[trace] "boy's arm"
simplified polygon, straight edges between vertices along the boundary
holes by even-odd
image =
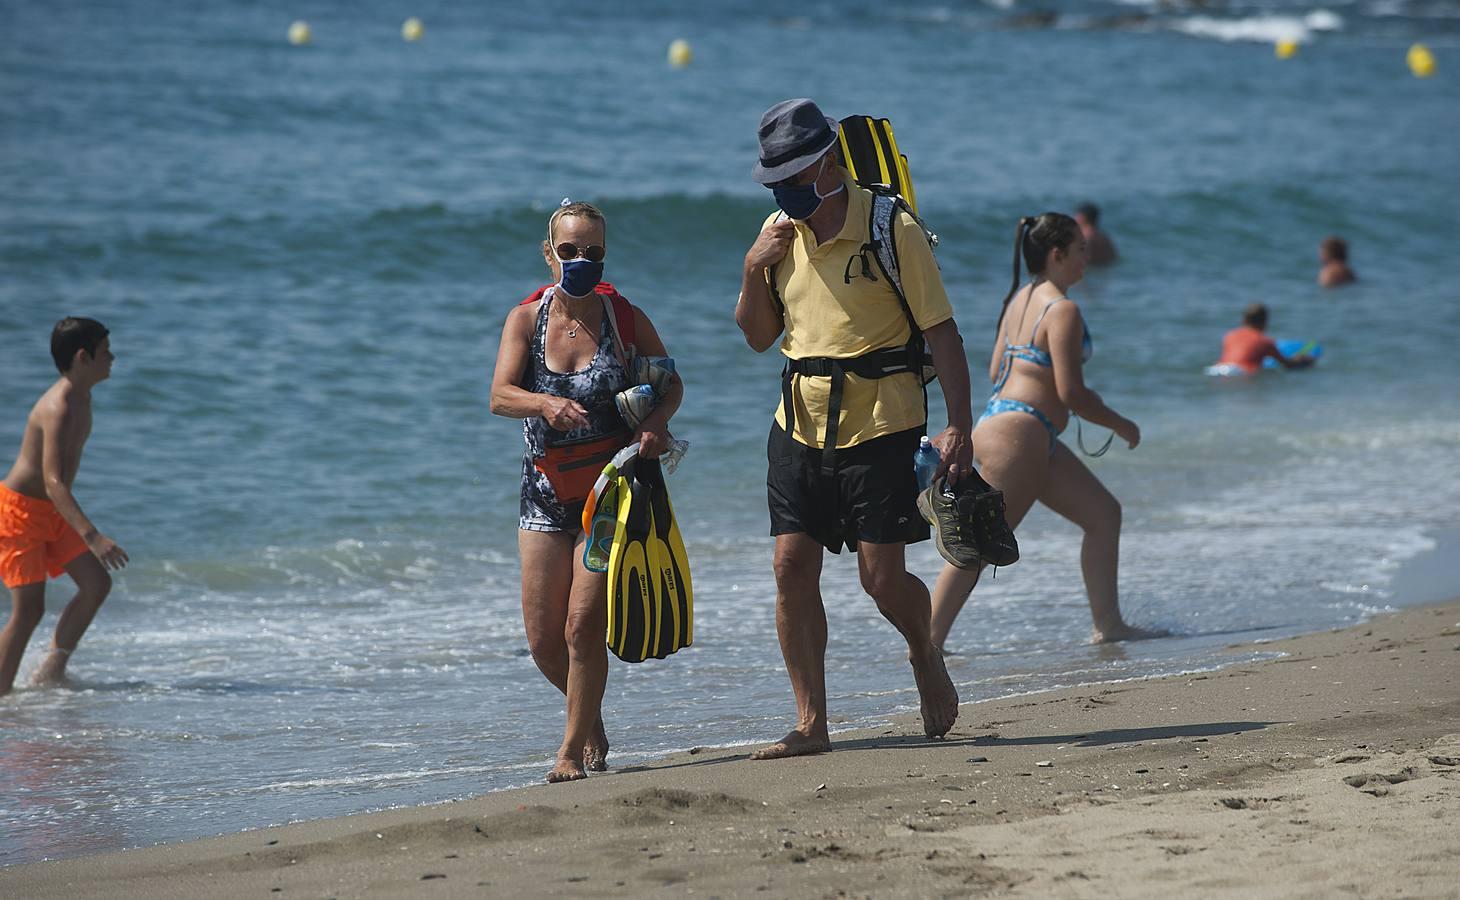
[[[113,541],[100,532],[82,510],[74,496],[69,483],[78,466],[81,447],[74,435],[77,425],[75,413],[69,405],[62,403],[59,409],[43,409],[39,416],[43,442],[42,463],[44,484],[47,496],[65,521],[80,534],[90,550],[107,569],[121,569],[130,560],[124,550]]]
[[[1311,366],[1313,362],[1312,357],[1307,354],[1299,354],[1292,357],[1285,357],[1277,347],[1275,342],[1269,340],[1264,348],[1264,356],[1273,358],[1282,366],[1287,369],[1299,369]]]

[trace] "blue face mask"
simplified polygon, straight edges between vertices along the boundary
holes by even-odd
[[[803,185],[780,185],[773,187],[774,198],[780,209],[791,219],[803,221],[810,218],[817,210],[824,199],[834,195],[844,189],[844,183],[824,196],[818,192],[815,183],[823,171],[829,157],[824,156],[816,176],[811,183]]]
[[[561,261],[562,276],[558,286],[566,295],[576,298],[587,297],[601,281],[604,270],[604,264],[601,260],[596,262],[583,258]]]

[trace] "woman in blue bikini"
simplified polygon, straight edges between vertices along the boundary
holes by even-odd
[[[1007,522],[1015,528],[1037,499],[1084,530],[1081,563],[1094,625],[1092,642],[1099,643],[1163,635],[1125,624],[1118,605],[1117,576],[1121,505],[1058,437],[1073,414],[1095,425],[1107,427],[1134,449],[1141,439],[1138,425],[1108,407],[1097,393],[1085,385],[1082,370],[1092,351],[1092,342],[1078,306],[1065,293],[1083,277],[1087,261],[1086,241],[1075,219],[1053,212],[1019,222],[1015,247],[1013,284],[1004,302],[988,373],[995,390],[973,432],[974,449],[983,478],[1004,494]],[[940,647],[977,581],[981,569],[965,570],[945,565],[932,597],[932,638]],[[1020,286],[1020,255],[1033,279],[1028,285]]]

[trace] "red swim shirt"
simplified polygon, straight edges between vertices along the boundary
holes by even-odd
[[[1261,366],[1264,359],[1269,356],[1278,357],[1278,352],[1275,342],[1262,331],[1250,326],[1245,325],[1229,331],[1223,339],[1222,353],[1218,365],[1229,364],[1238,366],[1249,372],[1256,372]]]

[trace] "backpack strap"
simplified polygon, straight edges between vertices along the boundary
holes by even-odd
[[[768,285],[769,295],[779,314],[784,321],[785,315],[785,305],[777,286],[776,263],[773,263],[766,268],[766,278]],[[779,211],[771,224],[774,224],[789,218],[783,211]]]
[[[927,384],[937,376],[921,329],[912,311],[904,290],[900,270],[900,263],[895,239],[896,229],[894,225],[899,210],[905,211],[922,227],[929,240],[930,248],[936,247],[936,236],[931,235],[902,197],[892,193],[874,191],[869,218],[869,244],[862,249],[863,269],[867,268],[865,255],[869,249],[873,252],[874,258],[896,294],[910,329],[906,352],[909,366],[918,377],[923,396],[925,428],[929,411]]]
[[[628,366],[636,352],[636,329],[634,312],[631,304],[609,285],[609,291],[598,291],[603,299],[605,311],[605,321],[609,324],[621,362]]]
[[[869,217],[869,240],[860,253],[864,275],[874,280],[865,257],[870,252],[892,287],[900,303],[910,330],[908,346],[910,354],[920,354],[915,363],[915,371],[920,371],[926,395],[926,384],[937,377],[921,329],[912,312],[903,287],[900,271],[900,260],[895,239],[896,231],[895,224],[898,211],[906,212],[922,229],[929,242],[930,248],[937,248],[937,236],[930,233],[902,196],[883,192],[874,192],[872,207]]]

